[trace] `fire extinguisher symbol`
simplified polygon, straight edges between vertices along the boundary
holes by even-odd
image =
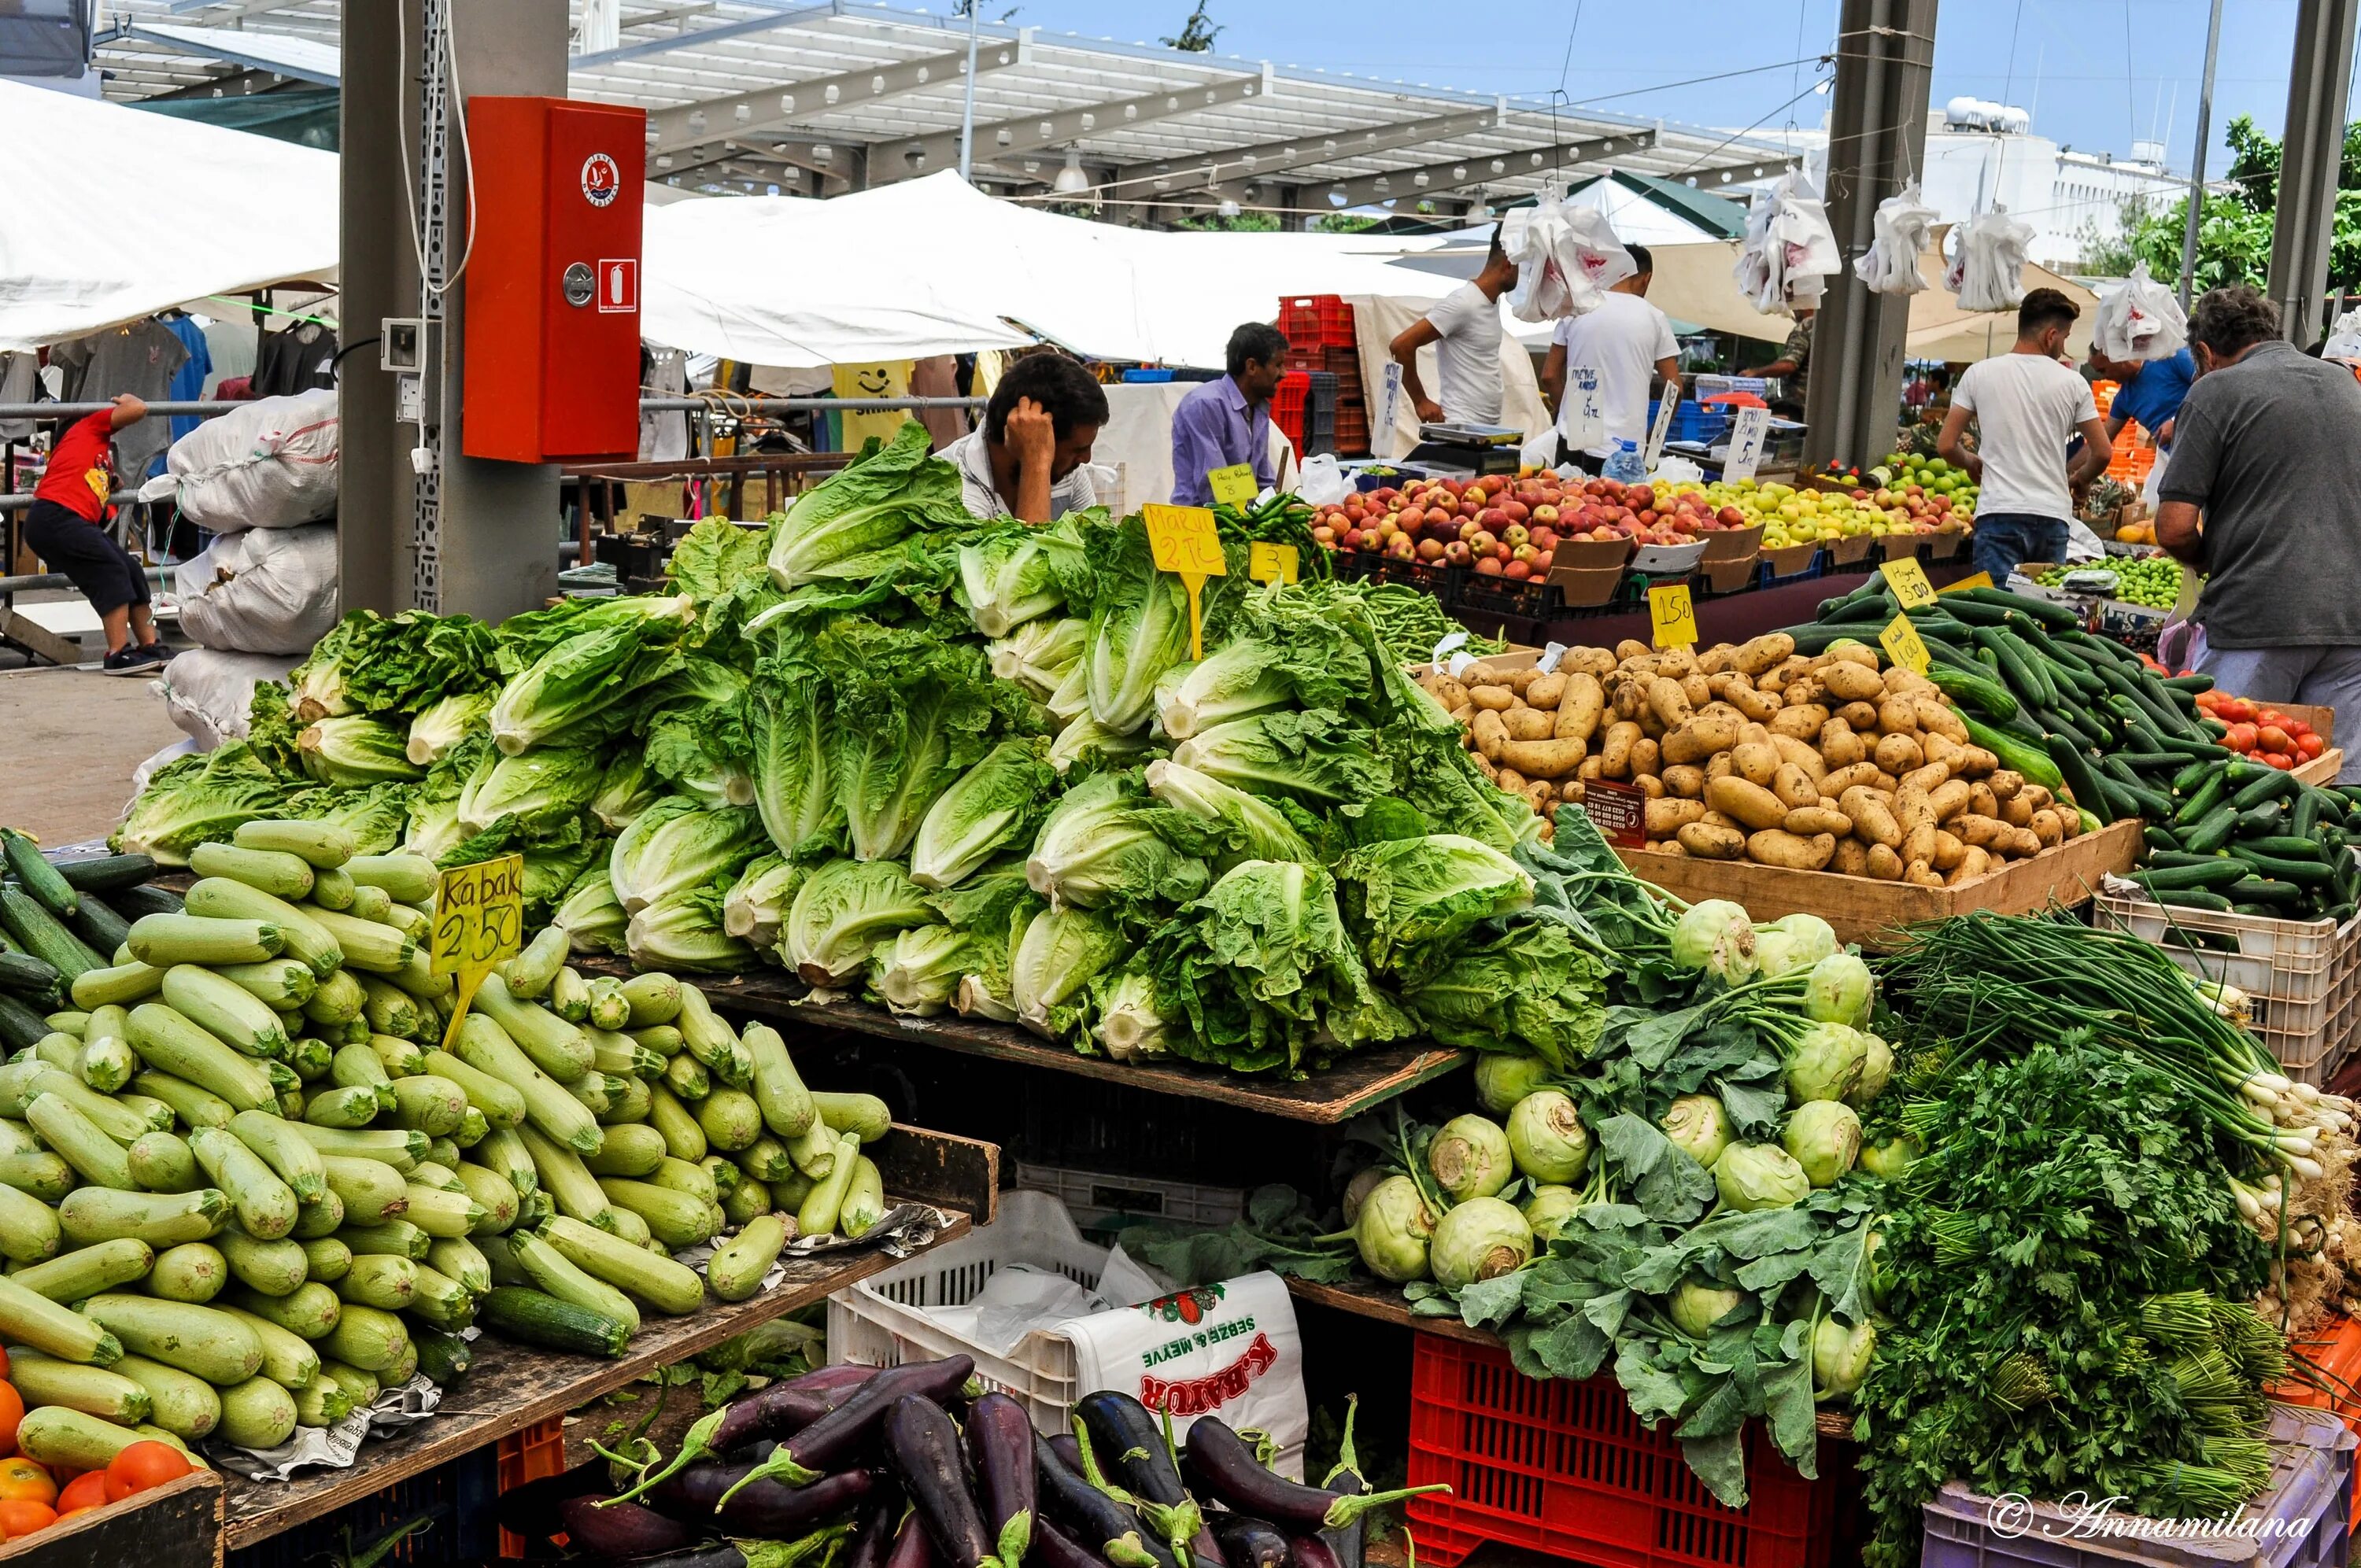
[[[603,209],[612,204],[620,192],[621,183],[619,168],[612,157],[603,152],[595,152],[585,159],[580,174],[581,189],[586,199],[593,207]]]
[[[599,261],[597,271],[597,309],[599,313],[629,313],[637,312],[637,262],[635,258],[606,258]]]

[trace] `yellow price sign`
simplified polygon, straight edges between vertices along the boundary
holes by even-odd
[[[1894,663],[1922,676],[1927,673],[1929,655],[1921,638],[1905,613],[1895,617],[1880,634],[1879,641]]]
[[[1699,639],[1690,591],[1686,583],[1651,587],[1648,592],[1653,644],[1658,648],[1694,647]]]
[[[1179,576],[1187,592],[1191,611],[1192,659],[1202,660],[1201,592],[1206,577],[1227,576],[1227,568],[1210,509],[1149,504],[1142,508],[1155,568]]]
[[[1238,464],[1206,471],[1205,477],[1214,503],[1240,507],[1251,504],[1261,488],[1249,465]]]
[[[1949,585],[1938,590],[1938,594],[1958,592],[1976,588],[1990,588],[1995,586],[1989,573],[1980,572],[1971,576]]]
[[[1921,564],[1915,559],[1900,559],[1886,563],[1883,569],[1885,582],[1903,609],[1924,608],[1936,602],[1936,593]]]
[[[518,951],[522,943],[522,856],[513,854],[443,872],[430,936],[430,971],[457,976],[454,1010],[443,1044],[448,1049],[480,983],[500,961]]]
[[[1265,542],[1252,542],[1249,546],[1249,576],[1252,580],[1265,584],[1278,582],[1291,586],[1298,582],[1300,562],[1298,549],[1294,546]]]

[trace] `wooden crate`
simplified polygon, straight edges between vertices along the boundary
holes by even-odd
[[[2308,784],[2324,786],[2334,783],[2342,768],[2343,757],[2341,749],[2331,747],[2319,756],[2293,770],[2298,778]]]
[[[203,1469],[125,1500],[0,1544],[0,1563],[9,1568],[117,1568],[137,1563],[142,1568],[221,1568],[223,1558],[223,1483],[218,1474]]]
[[[1908,925],[1982,909],[2003,914],[2031,913],[2056,904],[2073,907],[2088,901],[2104,875],[2129,871],[2141,851],[2140,822],[2127,818],[1955,887],[1928,888],[1905,883],[1758,865],[1750,861],[1715,861],[1636,850],[1616,851],[1635,874],[1688,902],[1718,897],[1739,903],[1758,921],[1800,911],[1828,920],[1839,941],[1886,951],[1896,946],[1896,931]]]

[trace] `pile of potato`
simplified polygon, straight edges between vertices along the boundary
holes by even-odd
[[[1850,642],[1807,659],[1783,632],[1695,653],[1625,641],[1615,649],[1570,649],[1553,673],[1470,665],[1456,677],[1431,673],[1420,684],[1466,728],[1467,743],[1483,772],[1547,817],[1558,802],[1579,803],[1590,780],[1626,782],[1643,792],[1647,848],[1661,852],[1939,885],[1955,884],[2060,842],[2078,831],[2076,812],[1978,746],[1938,688],[1902,667],[1883,669],[1875,649]]]

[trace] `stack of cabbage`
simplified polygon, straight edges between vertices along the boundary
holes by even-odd
[[[148,1422],[187,1442],[215,1432],[244,1447],[271,1448],[302,1425],[327,1425],[420,1370],[441,1380],[465,1369],[470,1322],[544,1348],[616,1356],[649,1310],[674,1315],[750,1296],[796,1232],[860,1235],[883,1212],[883,1181],[860,1147],[888,1130],[882,1101],[808,1092],[774,1031],[720,1023],[694,988],[661,973],[587,981],[564,964],[565,937],[554,928],[486,980],[445,1054],[453,981],[431,973],[424,948],[437,872],[414,855],[355,856],[349,833],[316,823],[262,819],[190,851],[197,880],[180,911],[143,914],[107,962],[70,933],[77,894],[35,861],[5,894],[73,1000],[0,1071],[0,1332],[27,1404],[57,1407],[96,1451]],[[737,1229],[700,1276],[670,1255]]]

